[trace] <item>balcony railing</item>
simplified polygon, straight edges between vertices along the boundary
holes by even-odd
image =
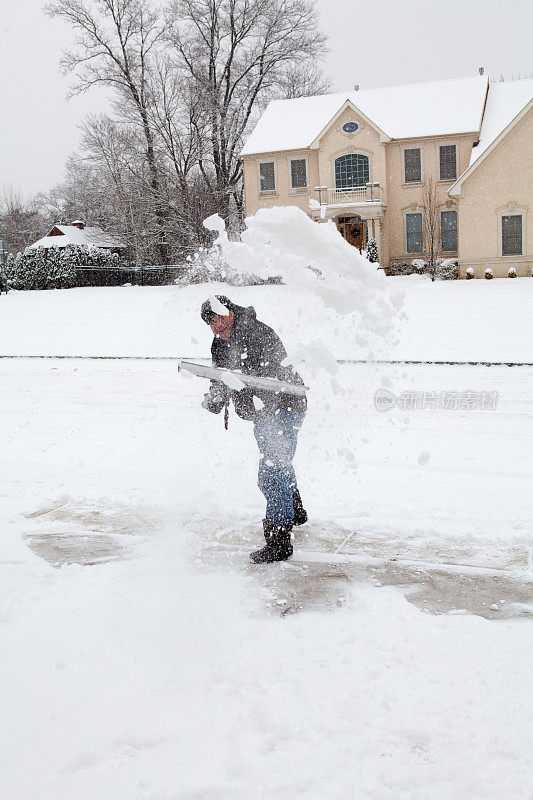
[[[342,188],[330,189],[327,187],[315,187],[316,198],[321,205],[351,205],[365,204],[370,202],[377,203],[382,203],[382,189],[379,183],[367,183],[365,187]]]

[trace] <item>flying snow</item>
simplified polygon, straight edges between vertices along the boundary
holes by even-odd
[[[376,339],[390,341],[401,317],[403,292],[394,291],[381,270],[376,269],[360,252],[345,241],[332,221],[318,224],[296,207],[261,209],[246,220],[246,228],[239,242],[229,240],[216,215],[205,220],[204,225],[219,234],[216,242],[230,268],[238,274],[253,274],[265,279],[280,276],[286,285],[313,295],[340,317],[347,337],[366,341],[368,358],[375,347]],[[331,373],[336,356],[315,338],[311,341],[299,341],[296,356],[314,369]]]
[[[209,230],[221,233],[225,232],[225,224],[223,220],[219,215],[220,214],[215,213],[209,217],[204,220],[204,227]]]
[[[247,387],[245,385],[233,372],[229,371],[224,371],[221,375],[221,379],[223,383],[231,389],[235,391],[239,391]]]

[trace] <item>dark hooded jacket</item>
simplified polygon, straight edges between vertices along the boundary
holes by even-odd
[[[227,341],[215,335],[211,347],[212,360],[214,366],[253,375],[273,378],[290,383],[303,385],[303,380],[291,366],[282,366],[281,362],[286,358],[286,351],[280,339],[272,328],[257,319],[255,310],[252,306],[245,308],[235,304],[224,297],[220,301],[235,314],[230,336]],[[242,419],[253,420],[257,414],[253,401],[254,396],[258,397],[264,404],[262,411],[273,413],[279,409],[306,412],[306,398],[302,396],[248,388],[239,391],[227,390],[234,403],[236,412]]]

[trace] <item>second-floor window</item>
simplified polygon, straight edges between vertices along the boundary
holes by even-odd
[[[440,180],[449,180],[456,179],[457,175],[456,150],[456,145],[445,145],[439,147],[440,157]]]
[[[364,187],[369,181],[369,160],[368,156],[356,153],[341,156],[335,160],[335,185],[337,189],[346,189],[358,187]]]
[[[293,189],[307,187],[306,159],[293,159],[291,162],[291,185]]]
[[[509,215],[502,216],[502,256],[517,255],[522,255],[522,214]]]
[[[421,152],[420,148],[412,148],[404,150],[404,167],[405,183],[421,182]]]
[[[260,178],[260,191],[274,191],[276,187],[275,182],[275,167],[274,162],[264,162],[259,164]]]
[[[441,213],[441,243],[443,251],[457,251],[458,247],[457,226],[457,211],[446,211]]]
[[[406,237],[407,253],[421,253],[423,246],[422,219],[422,213],[411,213],[406,215]]]

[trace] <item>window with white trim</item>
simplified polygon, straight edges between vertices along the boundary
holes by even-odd
[[[517,255],[522,255],[522,224],[523,222],[521,214],[514,214],[510,215],[502,215],[501,220],[502,250],[502,256]]]
[[[260,191],[275,191],[276,186],[275,183],[275,167],[274,162],[263,162],[259,164],[260,178]]]
[[[405,183],[421,182],[421,152],[420,148],[410,148],[404,150],[404,171]]]
[[[457,178],[457,160],[456,145],[444,145],[439,147],[440,161],[440,180],[451,180]]]
[[[441,211],[441,247],[444,252],[457,251],[458,247],[457,222],[457,211]]]
[[[302,159],[295,159],[291,160],[291,185],[293,189],[302,188],[307,187],[307,181],[306,158]]]
[[[410,213],[406,214],[406,235],[407,253],[421,253],[423,248],[422,215],[421,211],[416,213]]]

